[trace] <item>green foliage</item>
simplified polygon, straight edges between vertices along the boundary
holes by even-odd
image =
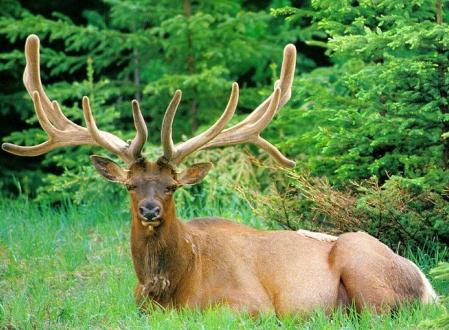
[[[266,216],[284,227],[307,227],[337,232],[362,229],[393,245],[406,242],[423,245],[428,238],[438,239],[446,245],[449,240],[448,204],[449,164],[449,108],[448,101],[449,71],[448,5],[446,1],[433,0],[403,1],[312,1],[313,11],[288,7],[272,11],[276,15],[286,17],[292,24],[301,25],[305,17],[311,17],[310,30],[327,34],[328,40],[324,44],[320,33],[310,33],[306,43],[324,47],[334,65],[327,67],[320,67],[302,75],[295,81],[293,97],[288,110],[281,113],[268,137],[278,142],[284,152],[298,156],[299,169],[287,182],[271,186],[269,196],[261,197],[262,205],[269,205],[263,212]],[[281,211],[277,205],[284,205]]]
[[[182,2],[164,1],[127,1],[104,0],[102,11],[86,10],[82,13],[85,24],[75,23],[71,18],[55,12],[50,18],[35,14],[20,6],[18,2],[10,0],[11,9],[0,19],[0,36],[22,48],[24,38],[31,33],[37,34],[42,42],[42,79],[48,95],[63,104],[64,111],[70,119],[82,124],[82,113],[78,106],[83,95],[88,95],[94,99],[92,107],[99,126],[102,130],[110,130],[127,140],[133,133],[130,102],[133,97],[139,100],[148,125],[150,143],[159,144],[162,116],[175,89],[183,89],[183,98],[174,125],[175,140],[180,141],[209,125],[221,114],[227,102],[233,80],[241,82],[240,114],[249,111],[262,101],[272,87],[272,70],[267,69],[270,64],[281,62],[283,45],[296,40],[296,33],[280,19],[272,17],[263,6],[256,8],[239,1],[210,1],[192,2],[188,0]],[[83,147],[53,151],[45,157],[43,172],[36,170],[35,177],[29,178],[30,172],[12,172],[20,182],[26,181],[23,192],[37,195],[40,200],[58,200],[71,197],[78,202],[97,189],[92,183],[93,173],[86,156],[91,150]],[[0,107],[3,115],[26,120],[33,128],[11,134],[6,140],[29,145],[42,141],[46,136],[36,125],[32,105],[19,82],[25,59],[21,51],[14,49],[0,54],[0,71],[16,79],[18,84],[0,96]],[[154,159],[156,155],[151,153],[149,158]],[[155,151],[151,145],[148,150]],[[11,128],[4,128],[9,133]]]
[[[225,149],[214,149],[206,150],[189,159],[183,167],[187,167],[195,163],[204,162],[210,162],[214,165],[212,169],[208,174],[207,178],[200,186],[194,186],[181,190],[177,195],[177,201],[183,205],[187,205],[194,202],[199,203],[205,207],[218,206],[224,209],[230,204],[235,205],[241,205],[244,209],[246,205],[237,192],[237,185],[251,186],[259,188],[256,176],[256,169],[248,157],[237,147],[229,147]],[[228,165],[233,163],[233,166]]]
[[[327,176],[333,184],[342,185],[348,180],[366,179],[374,175],[385,181],[392,175],[399,175],[434,191],[442,192],[448,184],[449,176],[447,172],[449,149],[448,142],[440,136],[448,131],[449,110],[447,100],[449,39],[447,22],[436,20],[435,0],[409,1],[373,1],[314,1],[314,25],[328,34],[327,52],[335,64],[329,68],[319,68],[296,81],[295,99],[301,109],[282,113],[283,120],[278,122],[285,131],[286,140],[283,144],[285,149],[307,154],[305,162],[314,174]]]
[[[447,263],[442,263],[438,264],[438,266],[431,270],[430,275],[434,278],[440,280],[449,281],[449,263],[445,262]]]

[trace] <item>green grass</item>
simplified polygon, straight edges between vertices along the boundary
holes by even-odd
[[[187,310],[177,311],[155,311],[149,316],[140,314],[134,303],[132,293],[135,282],[135,276],[131,261],[129,245],[129,217],[127,202],[117,203],[99,202],[95,204],[79,206],[68,205],[57,209],[43,206],[39,208],[25,199],[15,200],[2,199],[0,206],[0,328],[45,328],[49,329],[72,328],[104,328],[199,329],[286,328],[323,329],[415,329],[421,321],[438,317],[442,311],[442,307],[430,306],[409,306],[392,315],[377,316],[366,313],[361,314],[336,312],[330,318],[318,311],[309,319],[284,318],[280,320],[272,315],[264,315],[258,318],[252,318],[246,315],[233,313],[223,308],[214,309],[203,312]],[[255,226],[263,226],[254,219],[249,210],[239,207],[231,207],[226,210],[189,206],[181,215],[185,216],[214,214],[237,218]],[[409,250],[409,255],[426,271],[440,261],[448,258],[447,251],[433,251],[430,245],[426,252]],[[448,289],[440,283],[434,283],[440,294]]]

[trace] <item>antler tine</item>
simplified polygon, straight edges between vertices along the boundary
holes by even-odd
[[[47,141],[44,142],[40,144],[32,146],[22,146],[9,143],[3,143],[1,148],[5,151],[18,156],[23,156],[32,157],[41,155],[46,153],[54,149],[54,148],[51,142],[47,140]]]
[[[140,157],[141,151],[148,135],[145,123],[137,101],[133,101],[132,105],[134,121],[137,133],[133,141],[129,144],[118,137],[110,133],[98,130],[91,112],[88,97],[83,97],[83,111],[88,128],[80,126],[71,121],[64,115],[56,101],[51,101],[45,93],[42,84],[40,76],[39,38],[35,35],[31,35],[26,39],[25,49],[26,65],[23,77],[24,84],[28,92],[32,98],[38,120],[43,130],[47,133],[48,137],[47,141],[38,145],[25,147],[7,143],[2,144],[2,148],[6,151],[21,156],[35,156],[43,154],[59,147],[81,145],[99,145],[116,154],[123,160],[128,163]]]
[[[256,145],[267,151],[280,165],[288,167],[294,167],[295,163],[281,154],[279,150],[267,141],[260,137],[260,133],[269,123],[282,106],[290,99],[296,61],[296,50],[294,45],[290,44],[285,46],[280,78],[275,84],[275,91],[259,106],[243,120],[230,128],[223,131],[214,139],[202,147],[202,149],[221,146],[232,145],[248,142]]]
[[[48,137],[48,141],[35,146],[28,147],[20,146],[8,143],[2,144],[3,150],[18,155],[33,156],[37,156],[47,152],[51,150],[52,143],[58,142],[54,140],[57,139],[56,134],[61,132],[53,126],[42,107],[42,105],[39,94],[36,90],[32,95],[34,108],[40,125],[45,132],[46,132]]]
[[[83,112],[88,132],[96,143],[111,152],[118,155],[121,158],[128,164],[140,156],[143,147],[147,138],[147,129],[137,101],[133,100],[132,105],[134,122],[136,130],[136,135],[130,144],[127,143],[113,134],[99,130],[97,126],[91,110],[89,98],[84,95],[82,102]]]
[[[239,89],[238,84],[234,82],[232,88],[228,103],[221,117],[212,126],[202,133],[176,146],[173,146],[172,137],[172,124],[175,113],[180,100],[181,94],[177,92],[173,98],[168,108],[164,117],[162,134],[161,135],[164,152],[163,159],[170,162],[175,165],[180,163],[189,155],[199,149],[217,136],[224,128],[234,114],[238,103],[239,93]]]
[[[244,129],[235,129],[235,127],[241,123],[238,124],[233,127],[226,130],[218,137],[209,143],[203,146],[203,150],[211,146],[218,146],[233,145],[248,142],[254,142],[258,138],[258,134],[269,124],[274,116],[279,105],[280,99],[280,89],[277,87],[275,91],[270,98],[270,101],[265,111],[258,120],[253,123],[250,123],[245,126],[244,125]]]
[[[50,138],[53,138],[55,130],[56,131],[57,131],[49,120],[45,112],[42,107],[42,105],[39,94],[36,90],[32,95],[33,101],[33,103],[37,117],[38,120],[43,130],[47,133]]]
[[[141,112],[139,103],[136,99],[132,101],[132,106],[134,125],[136,129],[136,135],[130,144],[129,148],[130,150],[130,154],[134,160],[141,155],[141,152],[147,140],[148,136],[148,132],[147,127],[145,121]]]
[[[178,107],[181,100],[182,94],[181,90],[176,90],[176,91],[171,101],[168,106],[163,119],[161,134],[161,141],[163,149],[163,157],[166,161],[170,161],[173,157],[175,152],[175,148],[172,137],[172,126],[175,115]]]
[[[283,60],[281,70],[280,79],[276,83],[275,87],[279,87],[282,91],[280,104],[278,110],[286,103],[287,103],[291,96],[291,91],[295,72],[296,62],[296,47],[292,44],[288,44],[284,49]]]
[[[90,135],[96,143],[109,151],[113,153],[120,153],[120,147],[118,147],[110,140],[104,139],[101,134],[97,126],[91,110],[89,98],[87,96],[83,96],[82,103],[83,113],[88,131]]]
[[[253,144],[259,147],[264,150],[279,164],[283,166],[291,168],[295,167],[296,163],[293,161],[284,156],[278,149],[262,137],[258,136],[253,142]]]
[[[282,106],[287,103],[291,96],[291,89],[293,81],[295,71],[296,63],[296,47],[292,44],[288,44],[284,49],[282,66],[281,69],[280,79],[275,82],[275,90],[278,86],[281,90],[281,99],[280,104],[276,112],[277,113]],[[260,105],[243,120],[235,125],[227,131],[241,127],[258,120],[266,110],[270,102],[272,95],[266,99]]]
[[[66,118],[62,113],[59,108],[54,108],[51,101],[47,96],[42,86],[40,74],[40,60],[39,47],[40,43],[39,38],[33,34],[27,37],[25,45],[26,65],[23,76],[23,82],[30,96],[33,97],[34,91],[38,92],[44,111],[46,112],[48,117],[55,127],[62,129],[66,127],[75,125],[78,126]]]
[[[173,145],[172,136],[172,123],[180,98],[176,94],[170,104],[164,117],[162,133],[162,140],[164,155],[160,158],[175,165],[180,163],[189,155],[197,150],[220,146],[233,145],[243,143],[252,143],[266,151],[280,164],[287,167],[294,167],[295,163],[287,158],[275,147],[267,141],[259,136],[260,134],[271,121],[280,108],[290,99],[293,79],[295,71],[296,59],[296,49],[294,45],[290,44],[284,48],[283,61],[281,71],[280,78],[275,84],[274,92],[243,120],[230,128],[223,129],[234,113],[238,100],[238,86],[236,82],[233,85],[231,96],[226,109],[221,118],[211,127],[201,134],[191,139],[176,146]]]

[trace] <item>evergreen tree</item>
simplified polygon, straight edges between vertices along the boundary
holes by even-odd
[[[275,10],[273,14],[286,16],[290,22],[300,22],[306,17],[314,17],[308,31],[322,31],[310,33],[306,43],[326,48],[333,65],[319,67],[295,80],[291,109],[281,113],[270,138],[277,137],[276,130],[282,130],[285,136],[278,142],[282,150],[298,158],[297,173],[289,174],[290,178],[279,178],[271,189],[273,198],[264,201],[262,209],[276,211],[266,217],[295,228],[306,226],[335,232],[363,230],[391,245],[400,243],[425,245],[429,239],[439,240],[443,245],[449,242],[447,189],[448,185],[448,83],[448,45],[447,2],[436,0],[412,1],[312,1],[314,13],[290,7]],[[322,32],[329,36],[323,43]],[[279,210],[279,199],[285,206]]]
[[[296,100],[303,108],[283,114],[284,120],[278,122],[286,131],[287,140],[284,144],[296,153],[306,153],[306,162],[315,174],[328,176],[334,183],[342,184],[351,179],[365,179],[374,175],[384,181],[393,175],[402,176],[411,183],[428,187],[440,192],[446,189],[449,178],[447,171],[449,164],[449,142],[445,137],[449,129],[449,112],[447,96],[448,80],[448,27],[443,2],[439,0],[409,1],[314,1],[314,26],[329,34],[329,41],[324,45],[335,66],[324,68],[319,68],[297,80]],[[290,9],[289,15],[301,15],[294,9]],[[293,134],[299,127],[305,134]]]
[[[134,97],[140,101],[149,129],[149,142],[158,145],[163,114],[174,91],[179,88],[183,90],[183,97],[174,126],[175,140],[179,141],[217,118],[225,107],[233,80],[241,83],[240,114],[250,110],[272,89],[272,71],[269,67],[273,60],[280,63],[283,45],[296,40],[296,34],[281,19],[272,17],[265,8],[249,9],[240,1],[193,1],[103,0],[104,11],[86,10],[82,13],[87,24],[78,24],[60,13],[53,13],[51,18],[34,14],[20,6],[18,2],[10,0],[7,13],[0,19],[0,35],[21,46],[26,36],[34,32],[41,38],[42,79],[48,95],[63,104],[65,113],[79,123],[83,123],[80,102],[83,95],[90,95],[94,100],[93,109],[101,129],[113,131],[127,139],[133,134],[130,102]],[[45,156],[45,162],[54,173],[53,166],[64,168],[64,175],[47,175],[42,191],[52,186],[69,196],[94,173],[88,168],[87,148],[72,148],[68,158],[65,150],[56,150]],[[15,49],[1,54],[0,70],[15,77],[18,83],[1,97],[0,106],[12,118],[34,118],[33,106],[20,82],[24,63],[23,52]],[[17,143],[33,144],[45,138],[39,127],[12,134],[7,140]],[[24,177],[32,181],[27,186],[22,178],[21,183],[28,192],[33,191],[40,173],[36,172],[34,178],[29,171]],[[27,122],[37,126],[34,119]]]

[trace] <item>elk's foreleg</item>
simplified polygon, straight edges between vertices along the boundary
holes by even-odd
[[[149,302],[157,305],[161,305],[166,297],[165,298],[165,294],[170,286],[170,282],[165,276],[161,275],[155,275],[146,280],[145,284],[137,283],[134,294],[135,296],[135,300],[142,310],[146,310]]]
[[[155,300],[158,300],[162,298],[164,294],[168,289],[170,285],[170,282],[165,276],[161,275],[155,275],[149,279],[143,286],[142,291],[142,295],[149,297]]]

